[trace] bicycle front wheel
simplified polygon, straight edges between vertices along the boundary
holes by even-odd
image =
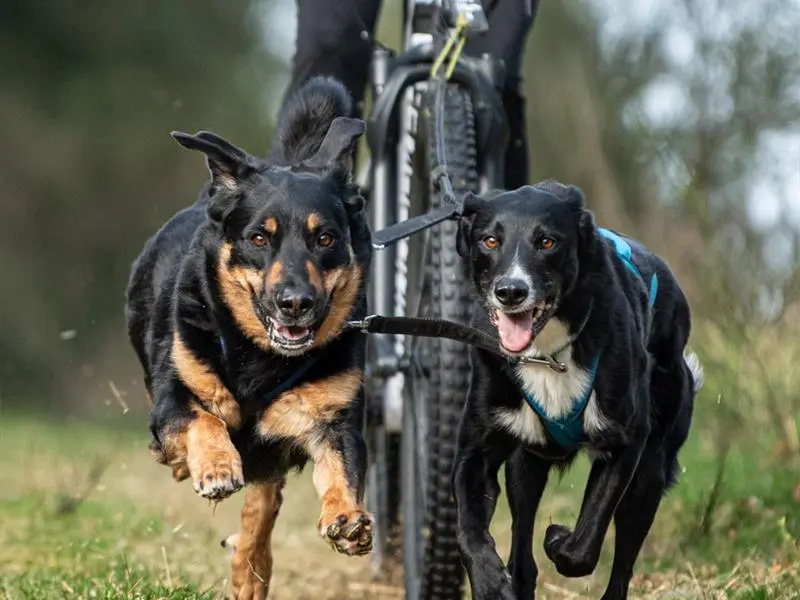
[[[402,461],[408,466],[403,470],[414,475],[405,477],[403,510],[406,529],[405,540],[416,532],[418,543],[404,544],[405,573],[416,573],[416,582],[407,581],[407,590],[417,590],[406,597],[424,600],[460,600],[463,594],[464,573],[457,546],[457,514],[452,492],[451,477],[455,459],[458,423],[466,400],[469,382],[468,352],[462,344],[450,340],[422,338],[415,342],[425,368],[412,375],[408,391],[404,424]],[[470,290],[456,248],[457,223],[447,221],[428,231],[418,315],[468,323],[470,316]],[[475,119],[471,94],[453,83],[445,87],[443,107],[444,136],[438,143],[445,153],[448,173],[455,193],[460,196],[469,191],[477,193],[479,183]],[[428,174],[437,166],[435,114],[435,94],[432,90],[424,95],[421,128],[427,142],[416,144],[424,153],[421,172]],[[432,182],[426,180],[424,184],[432,207],[438,207],[443,200],[432,188]]]

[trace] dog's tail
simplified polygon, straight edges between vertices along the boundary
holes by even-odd
[[[693,383],[693,391],[696,395],[702,387],[704,380],[704,373],[702,365],[696,353],[689,351],[684,351],[684,359],[692,377]]]
[[[293,165],[301,163],[314,155],[319,149],[333,121],[338,117],[353,117],[353,101],[351,95],[343,84],[334,78],[323,76],[314,76],[288,98],[278,122],[276,136],[269,155],[270,162],[281,165]]]

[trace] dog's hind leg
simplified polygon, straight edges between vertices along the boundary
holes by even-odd
[[[609,583],[602,600],[626,600],[635,562],[653,522],[662,498],[668,488],[675,483],[678,467],[677,455],[688,435],[693,408],[693,398],[700,378],[681,362],[669,369],[655,368],[651,385],[653,402],[659,407],[658,416],[633,480],[618,506],[614,516],[616,532],[614,558]],[[676,407],[665,411],[666,406]]]
[[[547,482],[550,466],[549,462],[520,448],[512,454],[506,465],[506,488],[512,519],[512,541],[508,565],[516,598],[527,600],[533,598],[538,574],[538,569],[532,552],[533,532],[536,512]]]
[[[273,561],[271,547],[271,536],[282,501],[282,490],[285,478],[275,482],[251,484],[246,487],[244,504],[241,515],[241,529],[235,542],[231,543],[230,538],[223,543],[226,547],[235,544],[235,551],[232,561],[232,574],[231,579],[234,600],[264,600],[268,597]]]
[[[664,474],[664,449],[648,445],[643,454],[634,478],[618,506],[614,516],[615,528],[615,546],[613,563],[609,583],[602,600],[625,600],[628,595],[628,590],[636,559],[653,522],[666,486]]]

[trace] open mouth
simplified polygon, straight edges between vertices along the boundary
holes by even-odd
[[[272,343],[284,349],[297,351],[302,350],[310,346],[313,342],[313,332],[310,327],[289,325],[284,325],[273,319],[269,319],[269,336]]]
[[[551,302],[541,302],[529,310],[512,313],[508,313],[501,310],[494,310],[490,316],[492,322],[497,329],[502,349],[511,353],[518,353],[526,350],[541,331],[553,314],[555,304]]]

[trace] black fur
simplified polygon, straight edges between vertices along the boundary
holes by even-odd
[[[245,482],[280,479],[288,469],[302,466],[309,457],[306,448],[292,438],[264,439],[255,429],[268,404],[269,394],[311,357],[319,358],[297,384],[320,382],[344,370],[364,370],[365,342],[363,335],[347,331],[311,348],[267,349],[243,329],[224,300],[218,266],[223,246],[233,248],[226,267],[244,269],[265,281],[275,261],[281,261],[280,281],[264,283],[263,294],[251,287],[249,306],[267,332],[279,325],[315,331],[329,315],[331,298],[313,287],[307,264],[310,260],[321,276],[357,265],[363,273],[350,318],[362,318],[366,311],[366,278],[371,257],[370,235],[363,204],[351,177],[349,153],[364,129],[363,121],[350,118],[353,103],[344,87],[334,79],[314,78],[294,95],[280,119],[275,143],[268,160],[258,159],[211,133],[172,134],[183,146],[205,152],[211,177],[196,203],[173,216],[147,243],[134,264],[127,292],[126,316],[130,340],[143,367],[146,388],[153,401],[150,423],[153,451],[159,460],[174,466],[178,480],[190,474],[166,454],[165,437],[180,435],[195,417],[194,407],[211,410],[205,401],[192,394],[176,372],[173,357],[173,335],[177,332],[191,353],[214,373],[235,398],[241,412],[241,424],[229,425],[230,436],[241,456]],[[317,434],[344,455],[347,478],[361,499],[367,455],[362,435],[363,392],[332,418],[318,423]],[[280,310],[281,293],[312,296],[313,308],[299,317],[286,317]],[[320,235],[305,228],[312,212],[323,222],[319,229],[335,238],[330,247],[321,247]],[[266,232],[264,222],[272,216],[280,224],[276,233]],[[254,246],[257,235],[267,240],[263,246]],[[234,485],[223,496],[239,489]]]
[[[629,240],[641,278],[625,267],[610,242],[599,234],[579,189],[551,181],[485,197],[469,197],[459,230],[458,248],[480,299],[474,326],[494,333],[497,287],[508,283],[509,269],[516,264],[513,285],[520,287],[521,307],[553,303],[551,311],[543,310],[546,323],[535,323],[533,345],[559,319],[576,338],[571,346],[572,368],[588,370],[595,356],[601,356],[593,388],[603,424],[588,431],[585,448],[595,455],[578,521],[573,530],[554,524],[547,527],[544,550],[563,576],[578,577],[590,574],[597,564],[603,540],[613,517],[616,527],[615,559],[604,599],[626,599],[634,564],[664,493],[676,480],[678,453],[688,434],[695,395],[701,384],[701,372],[695,356],[683,355],[691,329],[688,302],[665,262],[634,241]],[[503,358],[472,348],[473,373],[470,392],[460,428],[454,485],[459,515],[460,547],[476,600],[503,599],[529,600],[534,594],[537,570],[531,548],[534,517],[551,468],[568,469],[576,452],[565,453],[550,436],[527,436],[511,428],[499,415],[527,417],[521,411],[530,411],[535,424],[541,422],[523,398],[522,384],[516,371]],[[506,462],[506,486],[513,519],[512,544],[507,573],[488,531],[499,492],[497,471]],[[648,283],[655,272],[659,285],[651,320],[648,303]],[[526,367],[531,377],[568,377],[538,365]],[[570,355],[568,348],[557,357],[562,360]]]

